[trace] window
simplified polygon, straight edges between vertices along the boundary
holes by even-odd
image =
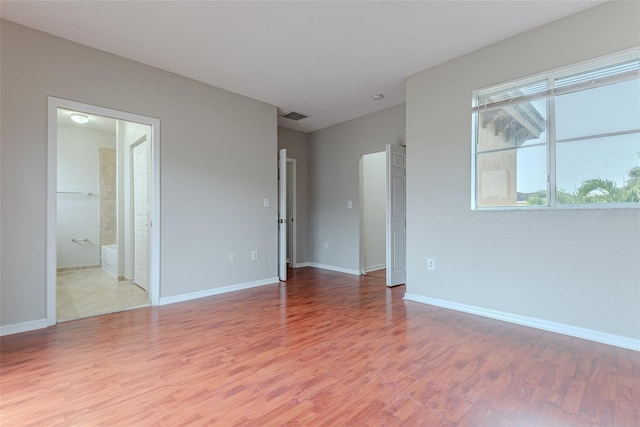
[[[474,208],[547,206],[545,207],[612,205],[627,207],[640,207],[640,60],[638,52],[561,70],[521,81],[477,91],[473,93]]]

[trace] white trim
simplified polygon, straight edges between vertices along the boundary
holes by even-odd
[[[467,313],[498,320],[543,330],[619,347],[637,351],[640,351],[640,340],[598,331],[540,319],[473,306],[418,295],[414,294],[406,293],[403,298],[407,300],[444,308]]]
[[[151,305],[158,305],[160,298],[160,171],[160,119],[139,115],[50,96],[48,100],[47,151],[47,202],[46,237],[46,312],[48,325],[56,325],[56,284],[57,256],[56,251],[57,197],[57,108],[63,108],[144,124],[151,126],[152,169],[151,174],[151,215],[150,248],[150,291]]]
[[[355,269],[349,269],[341,267],[333,266],[311,262],[307,262],[309,263],[304,263],[306,264],[310,267],[334,271],[348,274],[360,276],[361,274],[359,270]]]
[[[367,154],[362,154],[359,158],[359,164],[358,162],[359,172],[359,241],[359,263],[358,267],[361,274],[365,274],[366,252],[365,229],[364,222],[365,216],[364,205],[365,201],[364,192],[364,156]]]
[[[2,336],[20,333],[26,332],[34,330],[46,328],[48,325],[48,320],[46,319],[37,320],[31,321],[15,324],[0,326],[0,336]]]
[[[276,284],[280,282],[278,277],[274,277],[265,279],[217,288],[208,289],[206,290],[173,296],[160,298],[159,305],[164,305],[187,301],[221,294],[241,290],[267,285]]]
[[[299,262],[301,263],[296,263],[294,266],[294,268],[300,268],[307,267],[311,267],[311,263],[309,262]]]
[[[57,238],[56,234],[57,218],[57,110],[60,101],[56,98],[48,97],[47,152],[47,195],[46,240],[46,273],[45,277],[46,289],[46,313],[48,325],[54,325],[57,320],[56,289],[57,283]]]
[[[367,273],[379,270],[386,269],[386,264],[379,264],[377,265],[366,267],[363,269],[363,273]]]

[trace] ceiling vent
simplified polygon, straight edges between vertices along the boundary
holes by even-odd
[[[309,117],[309,116],[304,114],[292,111],[286,114],[281,115],[281,117],[296,121]]]

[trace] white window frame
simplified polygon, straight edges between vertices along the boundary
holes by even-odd
[[[497,85],[489,86],[472,91],[472,118],[471,122],[472,130],[471,146],[472,150],[471,167],[471,210],[487,211],[496,210],[516,210],[520,211],[531,210],[632,209],[640,209],[640,202],[626,203],[558,204],[556,200],[556,143],[555,97],[562,94],[580,90],[576,89],[565,91],[554,90],[555,81],[563,77],[605,67],[626,61],[640,58],[640,47],[631,49],[533,75]],[[477,104],[478,96],[492,92],[499,92],[547,79],[547,90],[528,98],[520,98],[519,101],[546,98],[547,104],[547,140],[546,144],[547,156],[547,205],[477,206],[477,147],[478,115],[481,110]],[[588,137],[610,136],[631,133],[627,130],[600,135],[595,135]],[[633,131],[633,133],[640,132],[640,128]],[[569,141],[565,139],[560,141],[560,143]]]

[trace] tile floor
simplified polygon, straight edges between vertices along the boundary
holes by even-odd
[[[130,284],[126,281],[119,281],[101,269],[91,269],[89,270],[82,270],[59,272],[57,276],[57,321],[61,322],[114,312],[127,310],[133,308],[149,305],[149,297],[148,292],[136,285]]]

